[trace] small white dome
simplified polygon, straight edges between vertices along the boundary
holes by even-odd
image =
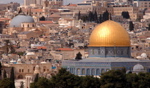
[[[33,52],[29,52],[25,55],[35,55],[35,53]]]
[[[133,71],[139,71],[137,72],[141,71],[144,71],[144,66],[140,64],[136,64],[133,68]]]
[[[139,59],[143,58],[140,56],[135,57],[138,59]]]
[[[21,61],[21,59],[16,60],[19,61]]]
[[[12,59],[10,62],[12,62],[10,63],[16,62],[16,61]]]
[[[41,63],[41,64],[45,64],[47,62],[44,61],[42,62]]]
[[[35,68],[39,68],[41,66],[37,65],[36,64]]]
[[[147,58],[147,54],[146,53],[142,53],[141,56],[143,58]]]
[[[17,62],[17,64],[22,64],[22,63],[21,59],[18,59]]]

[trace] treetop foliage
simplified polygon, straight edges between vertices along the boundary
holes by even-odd
[[[39,80],[35,83],[30,84],[32,85],[36,85],[36,88],[146,88],[150,88],[150,83],[149,85],[150,77],[150,73],[138,73],[140,74],[130,73],[126,74],[126,73],[123,68],[123,70],[111,70],[102,74],[99,78],[91,76],[77,76],[73,74],[72,74],[65,69],[63,68],[59,70],[58,74],[57,74],[53,76],[49,79],[43,78],[39,78]],[[31,88],[35,88],[34,86],[31,86]]]

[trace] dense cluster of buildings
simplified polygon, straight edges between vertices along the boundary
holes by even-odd
[[[136,73],[141,72],[150,72],[150,32],[150,17],[149,19],[150,11],[150,1],[146,0],[107,0],[108,1],[100,0],[88,0],[75,4],[70,3],[66,5],[63,5],[63,0],[24,0],[24,4],[20,6],[19,3],[12,2],[8,4],[4,4],[0,5],[0,60],[3,66],[2,75],[5,69],[6,73],[9,78],[10,72],[10,68],[14,66],[16,88],[20,88],[20,82],[24,83],[25,88],[30,88],[30,83],[32,83],[37,73],[42,77],[46,77],[48,78],[56,74],[61,67],[65,68],[72,73],[76,75],[82,75],[80,76],[89,75],[100,76],[104,72],[109,71],[107,70],[126,68],[126,70],[132,72]],[[111,15],[112,19],[100,24],[95,22],[85,22],[81,19],[79,19],[79,11],[81,16],[88,16],[90,11],[93,12],[97,12],[98,17],[107,10]],[[122,17],[122,12],[128,12],[130,16],[130,19],[126,19]],[[79,52],[82,54],[82,60],[74,60]],[[134,25],[134,30],[131,32],[129,28],[131,20]]]

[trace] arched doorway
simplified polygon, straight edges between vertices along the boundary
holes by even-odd
[[[23,79],[23,76],[22,75],[18,75],[18,79]]]

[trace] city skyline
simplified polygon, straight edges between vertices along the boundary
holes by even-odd
[[[0,3],[0,4],[12,2],[17,2],[21,4],[23,4],[23,0],[1,0]],[[73,3],[75,4],[81,2],[85,0],[64,0],[64,4]]]

